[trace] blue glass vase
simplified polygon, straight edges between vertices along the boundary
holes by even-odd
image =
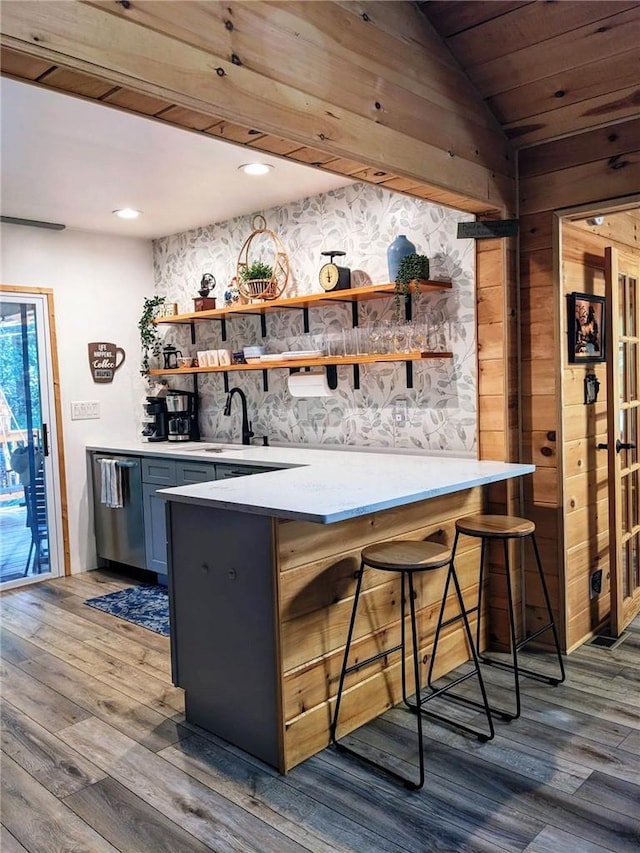
[[[389,275],[389,281],[394,284],[396,279],[401,259],[416,252],[416,248],[414,244],[409,241],[405,235],[398,235],[390,245],[387,250],[387,255]]]

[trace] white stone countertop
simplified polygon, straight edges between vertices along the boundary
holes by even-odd
[[[277,447],[217,445],[213,442],[191,443],[130,443],[88,446],[86,450],[107,453],[171,458],[272,467],[277,470],[248,476],[159,490],[159,494],[168,500],[256,514],[321,523],[330,523],[532,473],[535,465],[485,461],[424,453],[401,453],[338,449],[313,449],[305,447]],[[221,452],[210,452],[217,447]]]

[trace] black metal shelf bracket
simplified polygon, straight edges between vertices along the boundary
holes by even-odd
[[[224,392],[227,393],[229,392],[229,383],[228,372],[225,371],[223,374],[223,382]]]
[[[405,361],[406,373],[406,387],[409,389],[413,388],[413,365],[412,361]]]
[[[303,313],[303,329],[305,334],[308,334],[310,329],[309,322],[309,310],[307,306],[302,309]]]
[[[353,386],[355,390],[360,390],[360,368],[359,364],[353,364]]]
[[[407,295],[409,296],[405,296],[405,318],[408,322],[412,320],[412,304],[413,300],[412,295]]]
[[[224,318],[221,318],[221,338],[224,343],[227,339],[227,333],[226,318],[222,317]]]
[[[338,382],[337,375],[337,365],[327,365],[325,369],[326,371],[327,382],[330,389],[332,390],[336,390]]]
[[[195,344],[196,342],[195,322],[191,319],[189,326],[190,324],[191,345]]]
[[[266,315],[264,312],[260,314],[261,334],[262,338],[265,338],[267,336]]]
[[[358,301],[354,300],[351,302],[352,320],[352,327],[354,328],[358,327],[359,323]]]
[[[269,391],[268,382],[268,372],[265,368],[262,372],[263,378],[263,390],[265,393]]]

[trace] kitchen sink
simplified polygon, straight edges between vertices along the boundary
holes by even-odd
[[[236,451],[252,449],[258,449],[257,446],[238,444],[212,443],[200,443],[192,447],[184,448],[184,452],[196,452],[219,453],[227,451]]]

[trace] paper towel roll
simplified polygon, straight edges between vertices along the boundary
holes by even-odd
[[[333,393],[328,384],[326,375],[324,371],[313,371],[311,372],[299,372],[291,374],[288,378],[288,389],[291,395],[295,397],[323,397],[332,396]]]

